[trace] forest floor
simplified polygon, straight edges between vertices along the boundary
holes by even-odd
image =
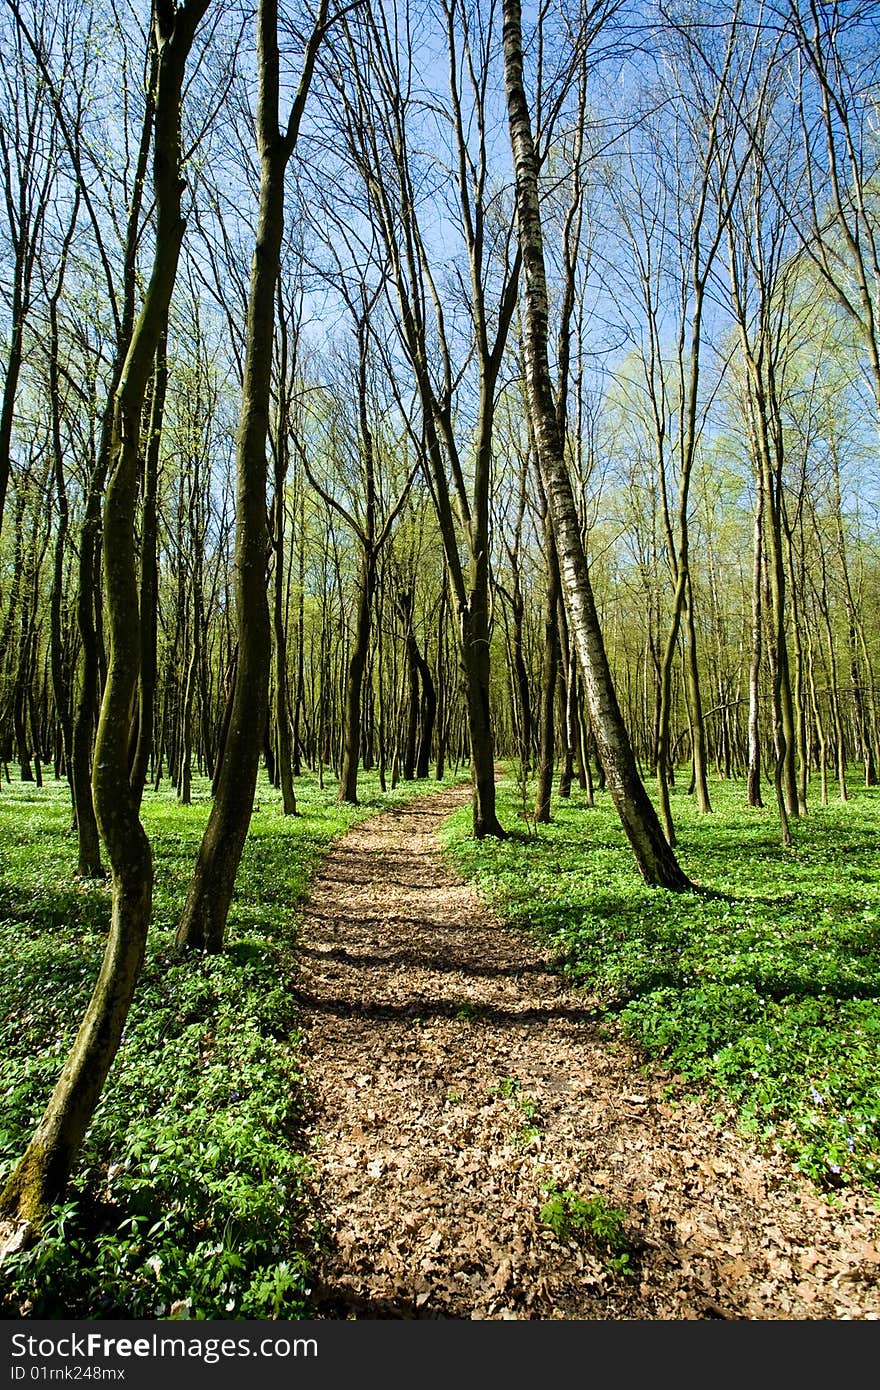
[[[460,787],[439,792],[359,824],[336,843],[314,883],[303,917],[296,984],[314,1107],[314,1197],[327,1237],[316,1293],[321,1318],[592,1319],[873,1319],[880,1313],[880,1224],[876,1202],[845,1191],[826,1201],[777,1154],[762,1152],[718,1107],[671,1094],[670,1077],[657,1066],[648,1068],[591,998],[551,970],[550,954],[504,924],[444,862],[436,830],[469,792]]]

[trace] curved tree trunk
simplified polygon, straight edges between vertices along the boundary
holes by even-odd
[[[768,525],[765,529],[767,541],[767,570],[770,592],[775,661],[773,685],[777,759],[779,767],[775,783],[778,792],[784,798],[785,816],[780,813],[783,844],[790,845],[789,817],[799,815],[795,761],[795,723],[792,696],[785,615],[785,574],[782,544],[781,501],[779,494],[781,473],[774,479],[769,463],[765,457],[763,483]]]
[[[102,416],[99,444],[88,476],[84,514],[80,535],[76,612],[82,650],[82,665],[79,696],[74,710],[72,738],[72,780],[78,843],[78,874],[82,877],[104,877],[92,787],[92,753],[97,711],[102,687],[102,658],[100,573],[102,548],[101,505],[109,465],[116,398],[133,333],[137,279],[136,260],[141,229],[141,214],[151,142],[153,137],[156,72],[153,66],[146,100],[126,230],[123,276],[123,303],[107,400]]]
[[[134,531],[141,416],[149,377],[167,319],[184,229],[181,213],[180,109],[185,65],[196,27],[210,0],[190,0],[179,12],[173,4],[155,4],[153,33],[158,57],[154,133],[154,181],[157,215],[155,256],[141,314],[131,340],[115,402],[104,525],[104,558],[110,641],[110,661],[98,729],[93,783],[96,810],[112,871],[112,899],[110,932],[99,977],[70,1055],[31,1142],[0,1195],[0,1211],[39,1226],[64,1190],[75,1156],[96,1107],[107,1074],[118,1049],[144,953],[151,906],[152,857],[129,780],[130,714],[137,687],[140,653],[137,576]]]

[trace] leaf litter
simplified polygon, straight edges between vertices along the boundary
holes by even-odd
[[[354,827],[330,852],[304,910],[296,981],[313,1105],[313,1196],[326,1237],[315,1293],[319,1318],[579,1319],[875,1319],[880,1311],[880,1229],[877,1204],[855,1192],[824,1199],[773,1150],[762,1152],[725,1117],[687,1096],[669,1100],[670,1076],[643,1063],[590,998],[550,970],[550,955],[502,922],[444,861],[435,832],[467,793],[455,787],[426,796]],[[625,1272],[610,1268],[600,1248],[575,1231],[558,1240],[539,1216],[550,1189],[597,1195],[624,1212],[633,1257]]]

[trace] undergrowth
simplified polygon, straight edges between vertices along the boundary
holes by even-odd
[[[426,789],[425,782],[406,784],[386,797],[370,776],[363,778],[360,808],[337,806],[334,785],[320,791],[313,777],[297,782],[299,817],[283,818],[276,794],[262,778],[229,921],[227,951],[181,959],[172,950],[173,935],[209,808],[208,787],[200,782],[191,808],[180,807],[171,790],[145,796],[143,814],[155,858],[153,917],[146,959],[121,1048],[78,1160],[69,1190],[37,1244],[6,1260],[0,1274],[0,1314],[9,1317],[296,1319],[308,1315],[311,1264],[319,1235],[304,1192],[307,1166],[301,1129],[306,1098],[300,1065],[296,1007],[288,982],[297,908],[326,846],[356,819]],[[0,789],[0,995],[4,1004],[0,1026],[0,1182],[23,1151],[67,1054],[97,973],[109,919],[109,887],[77,880],[66,787],[48,782],[42,790],[14,783]]]
[[[559,967],[619,1016],[625,1034],[666,1067],[679,1084],[727,1098],[748,1131],[783,1150],[795,1166],[825,1191],[846,1186],[880,1189],[880,862],[877,855],[880,791],[853,785],[850,801],[825,807],[812,803],[806,819],[792,823],[793,849],[780,848],[774,811],[746,808],[744,784],[715,782],[712,787],[713,815],[700,817],[683,791],[673,801],[681,864],[704,891],[679,895],[643,885],[607,794],[590,810],[576,792],[569,803],[553,798],[553,824],[538,827],[538,836],[515,831],[507,841],[469,839],[466,814],[456,814],[446,828],[446,845],[457,867],[480,886],[512,923],[536,932],[556,947]],[[514,825],[521,794],[512,780],[498,796],[502,820]]]
[[[549,1227],[558,1240],[575,1242],[581,1240],[595,1250],[603,1260],[609,1270],[617,1274],[630,1273],[632,1268],[633,1246],[626,1225],[626,1212],[609,1204],[603,1194],[597,1193],[585,1198],[574,1189],[552,1186],[545,1191],[545,1200],[540,1209],[540,1220]]]

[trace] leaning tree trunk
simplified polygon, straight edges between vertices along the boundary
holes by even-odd
[[[681,891],[691,886],[679,866],[643,786],[617,700],[595,606],[573,492],[558,427],[548,361],[548,304],[538,184],[538,163],[524,88],[520,0],[504,0],[504,53],[506,97],[515,170],[517,226],[524,271],[525,360],[528,400],[542,477],[548,500],[572,631],[584,677],[594,735],[615,805],[645,882]]]
[[[113,875],[110,931],[99,977],[69,1057],[27,1149],[0,1196],[2,1214],[40,1225],[64,1191],[74,1159],[90,1122],[121,1039],[144,954],[151,905],[152,857],[129,780],[130,715],[137,688],[140,654],[137,570],[134,532],[141,416],[156,350],[167,320],[183,236],[180,109],[185,66],[196,28],[210,0],[188,0],[182,9],[156,1],[153,34],[158,58],[154,126],[155,251],[151,277],[122,372],[115,403],[104,524],[104,569],[109,619],[110,659],[97,736],[93,780],[95,807]]]

